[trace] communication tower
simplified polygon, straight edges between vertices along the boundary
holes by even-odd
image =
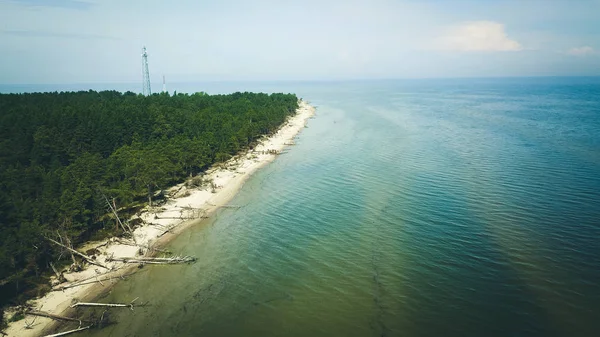
[[[147,55],[146,48],[145,46],[143,47],[142,60],[143,84],[143,86],[142,91],[143,95],[147,96],[151,95],[151,89],[149,73]]]
[[[163,75],[163,85],[162,92],[165,93],[167,92],[166,86],[165,75]]]

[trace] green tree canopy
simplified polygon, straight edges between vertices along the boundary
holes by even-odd
[[[47,263],[57,255],[43,239],[43,234],[59,229],[69,235],[76,245],[98,232],[115,226],[104,222],[107,207],[102,194],[115,199],[122,206],[141,202],[156,191],[203,171],[213,163],[227,159],[238,152],[254,145],[262,135],[273,133],[298,107],[297,97],[292,94],[235,93],[230,95],[184,94],[157,94],[147,97],[129,92],[105,91],[10,94],[0,94],[0,305],[13,301],[24,291],[34,288],[40,274],[49,268]]]

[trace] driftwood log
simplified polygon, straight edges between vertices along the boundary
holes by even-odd
[[[49,318],[56,320],[67,321],[72,321],[81,323],[84,322],[91,324],[95,322],[74,318],[57,315],[46,312],[40,311],[29,311],[25,313],[28,315],[37,316]]]
[[[150,257],[139,257],[135,258],[123,257],[109,257],[106,261],[116,261],[126,263],[132,263],[155,264],[173,264],[188,263],[192,263],[198,260],[194,257],[188,256],[179,257],[178,255],[173,257],[164,258]]]
[[[122,303],[106,303],[84,302],[78,302],[72,305],[71,304],[71,308],[82,307],[100,307],[111,308],[122,307],[129,308],[133,311],[134,306],[143,306],[146,304],[135,305],[134,303],[139,297],[133,300],[129,303],[128,304]]]
[[[91,324],[90,326],[82,327],[75,329],[67,331],[54,334],[52,334],[44,336],[45,337],[56,337],[63,336],[77,332],[85,330],[91,328]]]

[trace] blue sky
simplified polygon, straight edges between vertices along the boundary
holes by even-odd
[[[147,46],[152,80],[158,83],[164,73],[170,81],[230,80],[329,80],[333,79],[525,76],[600,76],[600,0],[317,0],[292,1],[280,0],[251,1],[231,0],[212,1],[104,0],[0,0],[0,83],[89,83],[138,82],[141,77],[140,55],[142,46]]]

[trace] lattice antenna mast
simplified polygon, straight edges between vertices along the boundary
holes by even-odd
[[[165,75],[163,75],[163,85],[162,92],[165,93],[167,92],[166,86]]]
[[[146,47],[145,46],[143,47],[142,60],[143,84],[143,86],[142,91],[143,95],[147,96],[151,95],[151,89],[149,73],[147,55]]]

